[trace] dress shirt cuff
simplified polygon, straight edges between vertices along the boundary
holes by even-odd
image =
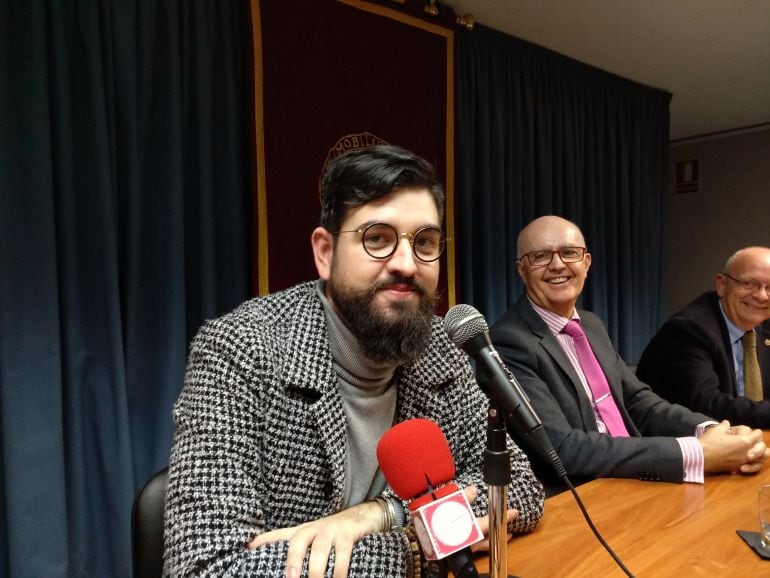
[[[682,452],[683,460],[684,482],[704,484],[704,459],[702,447],[697,437],[683,437],[676,439],[680,446]]]
[[[716,421],[710,420],[701,423],[696,426],[695,436],[699,439],[708,428],[720,424]]]

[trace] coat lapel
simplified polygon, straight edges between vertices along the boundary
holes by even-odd
[[[587,396],[583,385],[570,361],[559,343],[545,323],[535,311],[524,294],[517,304],[520,315],[530,329],[539,339],[539,344],[548,354],[564,373],[568,376],[574,395],[578,401],[580,416],[584,426],[591,431],[597,431],[595,414]],[[551,387],[558,386],[558,384],[547,384]]]
[[[344,499],[345,481],[345,465],[347,448],[344,411],[331,356],[323,308],[314,288],[307,296],[307,300],[298,304],[298,308],[307,316],[304,322],[298,323],[286,340],[286,344],[289,349],[288,362],[280,373],[285,388],[298,390],[307,398],[308,412],[315,423],[313,428],[320,436],[326,454],[332,485],[331,503],[333,510],[341,507]]]
[[[711,314],[708,319],[713,319],[713,324],[708,320],[702,323],[703,329],[709,337],[717,342],[721,341],[721,347],[717,347],[717,353],[721,358],[722,367],[725,367],[729,375],[730,380],[729,384],[722,384],[730,386],[730,391],[733,395],[737,395],[737,378],[733,359],[732,344],[728,327],[719,304],[719,298],[716,292],[706,293],[707,298],[704,303],[704,306],[710,309]],[[761,341],[757,340],[758,346]]]

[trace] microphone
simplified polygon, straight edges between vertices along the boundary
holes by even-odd
[[[567,476],[566,471],[543,427],[542,422],[532,407],[529,399],[512,373],[505,364],[491,342],[487,323],[483,315],[472,306],[465,304],[458,304],[448,310],[444,319],[444,328],[454,344],[463,349],[470,355],[488,378],[491,396],[505,415],[512,418],[519,433],[526,435],[530,438],[546,460],[551,463],[561,479]]]
[[[416,533],[426,560],[444,560],[456,578],[479,578],[469,546],[483,539],[483,534],[464,492],[452,481],[455,476],[455,465],[448,443],[441,429],[432,421],[425,419],[412,419],[397,424],[385,432],[377,446],[378,462],[386,480],[400,498],[407,502]]]
[[[529,436],[542,456],[549,462],[574,496],[592,532],[627,576],[634,577],[598,532],[567,474],[566,470],[545,431],[541,421],[532,407],[529,399],[514,376],[509,370],[491,343],[488,326],[482,314],[472,306],[465,304],[458,304],[448,310],[444,319],[444,328],[455,345],[463,349],[476,361],[489,380],[491,396],[503,414],[512,417],[519,433]]]

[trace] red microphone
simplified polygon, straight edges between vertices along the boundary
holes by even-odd
[[[432,421],[425,419],[411,419],[395,425],[384,434],[377,446],[377,458],[384,476],[397,495],[408,504],[417,535],[427,560],[440,560],[448,557],[483,539],[483,534],[464,492],[452,481],[455,476],[455,465],[447,440],[440,428]],[[449,559],[450,566],[471,566],[464,571],[452,571],[457,576],[477,576],[469,550],[459,560]]]

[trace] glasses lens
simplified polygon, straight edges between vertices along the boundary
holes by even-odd
[[[420,230],[416,233],[413,239],[413,249],[416,256],[423,261],[432,261],[438,259],[444,250],[445,242],[445,238],[443,232],[439,229],[431,227],[427,227]]]
[[[744,289],[751,292],[757,292],[764,286],[760,283],[752,280],[748,280],[738,279],[737,283]]]
[[[365,249],[370,256],[377,258],[381,258],[388,257],[393,251],[397,244],[398,236],[396,231],[392,226],[381,223],[375,223],[366,228],[363,233],[362,240]]]
[[[545,250],[541,251],[535,251],[528,254],[528,257],[531,265],[536,266],[548,265],[551,262],[553,253],[550,251]]]
[[[565,247],[559,250],[559,255],[562,261],[569,263],[574,262],[578,262],[582,260],[584,255],[584,249],[579,247]]]

